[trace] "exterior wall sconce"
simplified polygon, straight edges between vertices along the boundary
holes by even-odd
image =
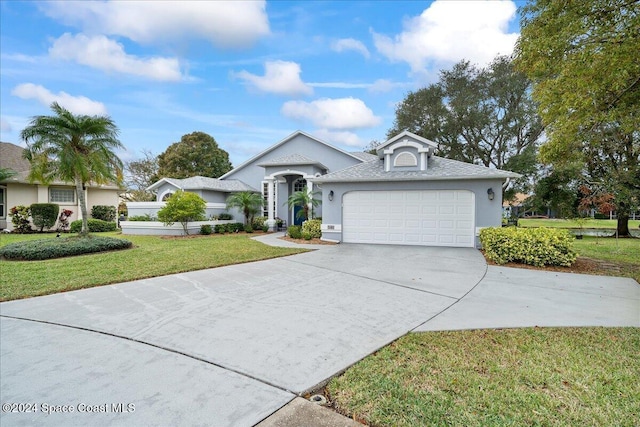
[[[333,201],[334,197],[334,194],[333,190],[331,190],[328,195],[328,197],[329,201]]]
[[[488,199],[490,200],[494,200],[495,194],[492,188],[489,188],[487,191]]]

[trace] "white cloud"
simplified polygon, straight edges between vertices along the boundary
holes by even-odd
[[[126,53],[123,45],[102,35],[89,37],[83,34],[73,35],[66,33],[55,41],[49,51],[50,57],[66,60],[72,60],[82,64],[108,72],[116,72],[134,75],[161,81],[178,81],[182,79],[179,61],[174,58],[155,57],[142,59]]]
[[[4,118],[0,118],[0,131],[5,132],[11,132],[12,130],[11,124],[6,120]]]
[[[12,90],[11,94],[23,99],[34,99],[40,102],[42,105],[49,106],[54,102],[58,102],[61,106],[76,114],[95,115],[103,115],[107,113],[106,107],[102,103],[94,101],[84,96],[74,96],[62,91],[57,94],[53,93],[41,85],[36,85],[32,83],[25,83],[17,86]]]
[[[370,58],[370,52],[362,42],[358,40],[351,38],[346,38],[344,39],[340,39],[334,42],[331,47],[334,51],[338,52],[351,51],[355,51],[361,54],[366,58]]]
[[[320,139],[334,144],[351,146],[354,147],[362,147],[364,143],[355,133],[347,131],[330,131],[326,129],[318,129],[313,132],[314,136],[316,136]]]
[[[267,61],[265,64],[265,76],[254,75],[244,70],[233,75],[243,80],[256,89],[262,92],[293,96],[302,95],[312,95],[313,89],[302,81],[300,77],[301,70],[300,65],[294,62],[280,61]]]
[[[497,54],[511,54],[519,34],[507,32],[509,23],[516,15],[516,5],[511,1],[450,1],[436,0],[418,16],[404,22],[404,31],[393,38],[372,31],[374,42],[377,50],[391,60],[408,62],[413,73],[423,73],[430,64],[449,63],[457,62],[463,59],[482,65],[489,63]]]
[[[288,101],[282,107],[281,111],[284,116],[296,120],[309,121],[319,128],[324,129],[339,130],[374,127],[381,123],[381,118],[374,115],[372,111],[365,104],[362,100],[350,97],[333,99],[325,98],[316,100],[311,102],[295,101]]]
[[[161,1],[83,1],[70,3],[66,1],[44,2],[41,6],[48,15],[69,25],[80,27],[87,33],[105,34],[123,36],[140,43],[170,43],[187,39],[204,39],[220,47],[246,47],[252,45],[259,38],[270,34],[269,25],[265,1]]]

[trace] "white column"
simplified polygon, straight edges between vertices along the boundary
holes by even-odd
[[[391,163],[390,157],[391,158],[389,153],[386,153],[385,156],[385,161],[384,159],[385,167],[385,171],[390,171]]]
[[[307,193],[310,200],[313,196],[313,184],[311,181],[307,180]],[[310,202],[308,206],[309,212],[309,219],[312,219],[313,206],[311,202]]]
[[[275,230],[275,216],[274,207],[275,203],[274,196],[274,178],[268,178],[267,180],[268,186],[268,190],[267,188],[268,194],[267,201],[268,205],[267,210],[268,213],[267,222],[270,232]]]
[[[274,200],[274,178],[273,180],[272,178],[267,180],[268,184],[268,198],[267,196],[268,202],[268,220],[273,220],[275,219],[274,208],[275,201]]]

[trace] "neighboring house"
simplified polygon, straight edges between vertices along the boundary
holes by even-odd
[[[526,194],[522,193],[516,193],[513,200],[503,200],[503,218],[517,218],[526,216],[528,214],[534,214],[526,209],[525,202],[530,196]]]
[[[0,183],[0,229],[13,230],[13,225],[8,211],[15,206],[22,205],[29,206],[34,203],[55,203],[59,205],[61,210],[66,208],[74,212],[68,221],[72,221],[81,218],[80,208],[77,200],[75,186],[68,183],[56,182],[46,185],[35,183],[30,183],[27,179],[30,169],[30,163],[22,157],[24,148],[10,143],[0,142],[0,168],[5,168],[14,171],[16,175]],[[90,214],[92,206],[101,205],[118,206],[118,194],[120,190],[117,186],[99,185],[88,185],[85,191],[85,195],[87,202],[87,208]]]
[[[433,142],[406,131],[390,139],[377,148],[377,154],[346,152],[301,131],[297,131],[211,183],[233,182],[237,185],[259,188],[264,197],[263,214],[272,228],[277,217],[291,224],[299,222],[295,210],[288,207],[286,201],[294,191],[307,191],[318,194],[323,203],[314,213],[316,217],[322,217],[323,238],[343,242],[389,244],[472,247],[478,245],[477,235],[482,227],[501,226],[502,204],[502,186],[505,180],[521,176],[515,173],[442,158],[434,155],[437,145]],[[162,200],[174,180],[165,178],[148,189],[158,189],[158,201]],[[222,201],[230,191],[211,189],[220,193],[217,200]],[[173,188],[188,188],[173,184]]]

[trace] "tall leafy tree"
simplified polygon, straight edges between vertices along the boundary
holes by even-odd
[[[54,102],[51,106],[54,116],[35,116],[21,134],[21,138],[28,144],[23,156],[32,163],[28,180],[49,183],[57,179],[64,182],[74,183],[82,215],[81,235],[88,235],[87,221],[88,215],[84,190],[87,183],[104,184],[122,182],[122,174],[123,164],[114,151],[124,148],[118,139],[118,128],[110,117],[102,116],[75,115]]]
[[[208,177],[217,178],[224,174],[232,169],[228,154],[225,150],[221,149],[213,137],[203,132],[195,132],[182,136],[180,142],[174,143],[168,147],[166,151],[162,153],[158,156],[158,177],[186,178],[199,175]]]
[[[258,193],[247,191],[233,193],[229,196],[226,201],[227,208],[237,208],[244,213],[245,221],[245,225],[249,225],[251,224],[250,220],[259,210],[263,202],[262,196]]]
[[[523,28],[516,47],[516,66],[534,82],[533,96],[540,105],[540,113],[545,124],[548,139],[540,150],[542,160],[561,169],[568,163],[577,162],[582,165],[581,174],[590,187],[599,188],[613,195],[618,217],[617,227],[619,235],[629,235],[628,218],[630,209],[637,209],[640,202],[640,62],[637,57],[640,50],[640,2],[635,0],[581,1],[549,0],[529,1],[521,11]]]
[[[389,130],[387,136],[391,137],[405,129],[438,143],[441,155],[458,160],[507,169],[523,174],[526,178],[520,181],[520,191],[529,189],[538,170],[536,157],[538,145],[544,129],[537,113],[537,106],[531,97],[531,84],[525,75],[515,70],[509,57],[499,56],[485,68],[479,68],[466,61],[461,61],[451,69],[442,71],[438,82],[408,94],[396,109],[396,117],[393,128]]]
[[[155,195],[145,189],[158,180],[158,157],[154,155],[148,150],[143,150],[143,157],[137,160],[127,162],[125,165],[126,180],[127,190],[123,197],[130,201],[151,201],[155,200]]]

